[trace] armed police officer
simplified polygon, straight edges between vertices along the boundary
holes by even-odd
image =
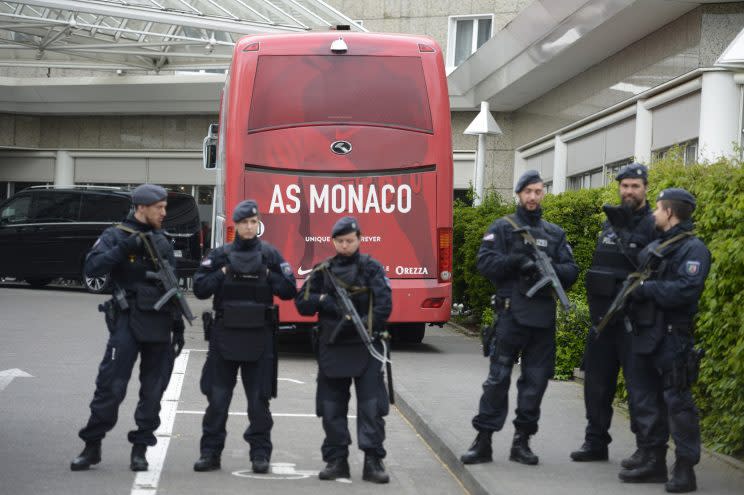
[[[78,434],[85,443],[85,449],[70,463],[73,471],[85,470],[101,461],[101,440],[116,424],[119,405],[124,399],[134,363],[140,355],[140,393],[135,415],[137,429],[129,432],[128,438],[132,445],[130,470],[147,471],[146,448],[157,444],[154,432],[159,426],[160,401],[169,381],[174,359],[182,350],[184,343],[184,324],[180,312],[171,304],[166,304],[156,311],[155,306],[164,294],[163,287],[147,278],[147,272],[157,272],[156,260],[150,249],[155,249],[171,266],[175,266],[174,252],[171,244],[160,229],[166,215],[167,193],[161,186],[146,184],[136,187],[131,195],[134,209],[121,225],[109,227],[103,232],[86,257],[84,270],[88,276],[101,276],[110,273],[114,298],[103,306],[110,334],[103,359],[99,368],[94,397],[90,405],[91,414],[87,424]],[[149,240],[142,240],[145,233]]]
[[[391,289],[383,268],[376,260],[359,252],[361,230],[358,221],[352,217],[344,217],[337,221],[332,230],[332,239],[337,254],[332,258],[316,266],[294,300],[301,315],[319,315],[319,331],[317,356],[319,367],[317,380],[316,413],[321,418],[326,437],[321,448],[323,460],[328,464],[319,474],[320,480],[331,480],[350,477],[348,458],[351,441],[347,419],[351,380],[355,383],[357,399],[357,436],[359,448],[365,452],[363,479],[375,483],[386,483],[390,480],[382,462],[386,454],[383,443],[385,437],[384,418],[389,413],[389,398],[383,381],[384,347],[385,325],[392,309]],[[334,288],[334,283],[349,291],[353,304],[372,338],[371,349],[366,345],[350,321],[342,316],[340,296]]]
[[[214,321],[209,336],[209,352],[203,368],[200,386],[209,403],[203,419],[199,458],[194,465],[194,471],[209,471],[221,468],[221,454],[225,444],[228,412],[239,369],[247,400],[249,425],[243,436],[250,445],[250,457],[253,473],[265,473],[269,470],[272,451],[271,432],[273,421],[269,407],[270,397],[276,396],[277,364],[276,332],[278,323],[278,314],[273,302],[274,295],[286,300],[293,298],[296,293],[296,284],[292,269],[275,247],[257,237],[260,221],[258,207],[254,200],[245,200],[237,205],[233,214],[236,232],[235,240],[230,244],[215,248],[201,264],[194,278],[194,293],[201,300],[213,296]]]
[[[617,177],[621,206],[604,205],[607,218],[602,227],[594,254],[592,264],[586,275],[586,287],[592,325],[586,344],[584,356],[584,395],[587,423],[584,443],[579,449],[571,453],[571,459],[580,462],[608,460],[608,445],[612,440],[609,431],[613,411],[612,406],[620,366],[626,376],[626,384],[633,381],[627,379],[630,340],[631,334],[627,331],[622,317],[613,318],[600,332],[596,329],[627,276],[638,269],[637,256],[644,247],[658,237],[653,215],[646,199],[648,170],[644,165],[633,163],[620,168]],[[638,464],[642,456],[641,448],[622,462],[623,467],[632,467]],[[632,389],[629,393],[631,420],[634,419],[632,404],[633,398]],[[635,425],[631,422],[631,429],[636,432]],[[655,435],[667,435],[664,430]]]
[[[548,255],[554,271],[562,286],[568,289],[578,277],[578,270],[563,230],[559,227],[542,219],[541,202],[544,196],[544,184],[537,171],[529,170],[520,177],[515,188],[519,202],[516,214],[498,219],[491,224],[484,235],[477,257],[477,269],[496,286],[496,339],[490,343],[490,366],[488,377],[484,383],[478,413],[471,422],[478,433],[471,447],[460,459],[464,464],[492,462],[492,432],[501,430],[507,417],[508,393],[513,365],[521,356],[521,375],[517,382],[518,394],[514,436],[509,460],[530,465],[538,464],[538,458],[529,447],[529,437],[537,432],[541,401],[550,378],[554,371],[556,302],[551,289],[545,286],[531,297],[526,295],[541,275],[535,262],[535,249],[539,249]],[[531,233],[535,245],[528,243],[524,231]]]
[[[626,482],[665,482],[667,478],[666,452],[668,438],[661,439],[654,435],[667,420],[676,449],[676,460],[672,472],[672,478],[666,484],[666,491],[676,493],[695,491],[697,487],[693,467],[700,459],[700,439],[699,416],[691,392],[691,386],[697,378],[702,351],[694,348],[694,318],[698,310],[698,304],[711,263],[711,255],[704,243],[694,235],[691,217],[696,205],[695,198],[685,189],[671,188],[663,191],[658,195],[654,214],[655,224],[662,233],[658,239],[646,247],[639,255],[639,261],[646,269],[637,279],[636,288],[630,294],[631,302],[628,311],[634,330],[631,346],[634,355],[631,360],[634,395],[633,408],[640,439],[649,445],[639,465],[620,471],[619,478]]]

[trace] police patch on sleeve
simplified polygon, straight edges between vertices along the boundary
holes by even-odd
[[[280,267],[282,271],[282,272],[285,276],[289,276],[293,274],[293,271],[291,267],[288,262],[284,262],[280,264]]]
[[[686,274],[691,275],[697,275],[699,273],[701,264],[699,261],[687,261],[685,266],[685,270]]]
[[[494,233],[490,232],[491,233],[487,233],[483,238],[484,241],[491,241],[493,240],[495,236]]]

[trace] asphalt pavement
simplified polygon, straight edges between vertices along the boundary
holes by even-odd
[[[363,454],[351,445],[351,480],[324,482],[316,478],[323,466],[319,447],[324,435],[314,407],[316,365],[304,335],[281,338],[279,398],[272,401],[274,453],[269,475],[252,475],[242,432],[247,425],[245,400],[239,383],[230,409],[227,443],[220,472],[196,473],[191,468],[198,455],[201,418],[207,402],[197,386],[206,351],[199,322],[187,329],[185,350],[179,360],[164,398],[158,447],[148,450],[150,472],[135,474],[128,470],[129,445],[125,434],[132,426],[138,386],[136,367],[116,426],[103,442],[103,462],[87,472],[70,472],[69,462],[83,446],[76,434],[87,418],[96,370],[104,349],[106,337],[101,315],[94,308],[106,298],[67,288],[30,289],[20,286],[0,287],[0,494],[169,494],[293,493],[516,494],[664,494],[663,485],[626,485],[617,480],[620,460],[635,449],[626,416],[617,413],[613,422],[609,462],[573,463],[568,454],[582,443],[585,421],[581,386],[573,382],[550,382],[544,400],[539,431],[530,444],[540,457],[539,466],[524,466],[507,460],[513,431],[511,412],[504,430],[494,435],[494,463],[464,467],[458,460],[476,435],[469,422],[475,413],[489,361],[481,356],[477,340],[449,328],[430,327],[422,344],[395,344],[392,354],[397,401],[387,418],[386,463],[392,482],[382,487],[361,481]],[[742,494],[744,470],[706,453],[697,469],[699,493]],[[209,303],[188,298],[196,315]],[[513,411],[516,390],[512,387],[510,400]],[[355,417],[349,421],[355,442]],[[355,400],[352,396],[350,414],[355,416]],[[517,382],[518,365],[511,381]]]

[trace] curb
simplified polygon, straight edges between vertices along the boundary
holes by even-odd
[[[447,467],[470,495],[492,495],[469,470],[460,461],[458,455],[449,448],[442,439],[416,411],[401,393],[399,388],[395,393],[396,406],[401,415],[408,420],[416,431],[439,458],[443,464]]]

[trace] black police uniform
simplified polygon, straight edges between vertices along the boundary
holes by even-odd
[[[576,461],[607,459],[607,446],[612,440],[609,432],[613,411],[612,404],[615,395],[618,373],[621,365],[625,376],[629,373],[629,357],[630,335],[626,330],[622,317],[618,317],[606,326],[598,338],[593,327],[587,338],[584,356],[584,399],[586,410],[587,425],[585,433],[585,443],[579,451],[572,453],[571,457]],[[627,225],[614,226],[607,220],[603,224],[593,256],[592,264],[586,275],[587,296],[592,324],[597,325],[605,314],[626,277],[637,269],[638,264],[637,257],[641,250],[658,236],[650,206],[646,204],[630,214]],[[630,406],[631,414],[631,431],[636,432],[632,410],[632,393]],[[665,437],[666,431],[654,432],[660,437]]]
[[[373,358],[350,323],[346,323],[333,343],[328,341],[340,320],[331,283],[326,279],[323,271],[316,270],[306,280],[295,300],[299,314],[310,316],[319,313],[319,331],[317,356],[319,367],[317,382],[316,413],[321,419],[326,436],[321,448],[323,460],[328,464],[339,463],[345,465],[345,473],[337,477],[348,477],[348,458],[351,441],[347,418],[351,383],[353,378],[357,397],[357,436],[359,448],[365,452],[365,473],[368,462],[379,461],[387,455],[382,443],[385,439],[384,418],[389,413],[389,399],[383,378],[383,363]],[[363,321],[367,323],[371,306],[373,334],[378,335],[382,332],[392,309],[391,289],[383,268],[375,259],[357,252],[350,256],[337,255],[329,260],[329,269],[336,278],[348,286],[366,290],[354,290],[352,301]],[[375,339],[375,347],[382,353],[380,341]]]
[[[512,459],[534,465],[537,461],[530,451],[527,459],[519,454],[529,450],[527,443],[529,436],[537,432],[541,401],[549,380],[554,371],[556,303],[550,290],[544,287],[530,299],[524,293],[533,283],[534,273],[520,272],[520,264],[531,250],[522,237],[504,217],[492,223],[487,230],[477,256],[477,269],[496,286],[496,295],[501,302],[497,315],[497,339],[491,348],[489,374],[484,384],[478,413],[471,422],[479,435],[470,451],[461,459],[466,463],[491,461],[491,433],[502,429],[507,415],[510,381],[513,364],[521,354],[521,375],[517,382],[518,394],[515,424],[516,431]],[[538,244],[551,258],[555,270],[564,288],[571,287],[578,275],[578,269],[562,228],[541,219],[541,208],[531,212],[520,206],[512,218],[518,225],[529,227]],[[471,455],[474,450],[482,455]]]
[[[215,248],[201,264],[194,277],[193,292],[200,300],[213,296],[214,322],[211,332],[208,355],[203,369],[200,385],[202,393],[206,395],[209,403],[202,424],[203,433],[200,445],[201,458],[193,468],[200,471],[219,468],[219,459],[225,443],[228,412],[239,369],[247,399],[249,424],[243,436],[250,445],[250,457],[255,472],[267,472],[272,451],[270,435],[273,422],[269,406],[273,386],[276,354],[274,339],[277,321],[274,322],[273,295],[285,300],[293,298],[296,293],[296,284],[292,269],[274,246],[255,237],[249,240],[237,237],[231,244]]]
[[[152,307],[163,294],[162,288],[145,279],[145,272],[156,270],[154,263],[141,241],[137,242],[136,235],[116,227],[109,227],[102,234],[86,257],[85,272],[92,277],[110,273],[114,291],[125,295],[128,307],[125,311],[117,310],[115,320],[108,322],[110,333],[103,360],[99,367],[94,397],[90,405],[91,415],[87,424],[78,434],[88,445],[100,445],[102,438],[116,425],[119,405],[124,399],[134,363],[140,355],[140,384],[139,400],[135,413],[137,429],[129,432],[128,439],[137,448],[141,454],[139,466],[133,461],[132,470],[147,470],[144,454],[146,446],[153,446],[157,442],[154,432],[160,424],[160,401],[169,381],[175,355],[171,342],[171,332],[180,349],[183,345],[183,322],[179,313],[169,304],[157,311]],[[151,232],[155,249],[175,267],[175,259],[172,246],[161,230],[156,230],[138,221],[131,214],[123,223],[123,227],[140,232]],[[89,456],[84,452],[71,466],[73,470],[86,469],[100,460],[100,449],[97,455]]]
[[[659,475],[654,481],[664,481],[666,477],[666,438],[660,439],[655,434],[667,420],[676,448],[675,478],[677,468],[687,468],[692,474],[692,466],[698,463],[700,458],[700,435],[698,411],[694,403],[690,387],[695,377],[697,363],[693,350],[694,317],[698,310],[698,301],[703,291],[705,280],[710,269],[711,255],[704,243],[693,235],[689,235],[666,247],[654,274],[632,293],[633,300],[628,311],[635,329],[632,339],[633,365],[634,412],[638,429],[639,443],[650,451],[648,462],[635,470],[623,470],[619,476],[625,481],[650,481],[645,473],[652,472]],[[667,231],[642,251],[638,260],[644,262],[663,243],[681,234],[691,234],[694,225],[687,219]],[[691,485],[694,490],[694,473]]]

